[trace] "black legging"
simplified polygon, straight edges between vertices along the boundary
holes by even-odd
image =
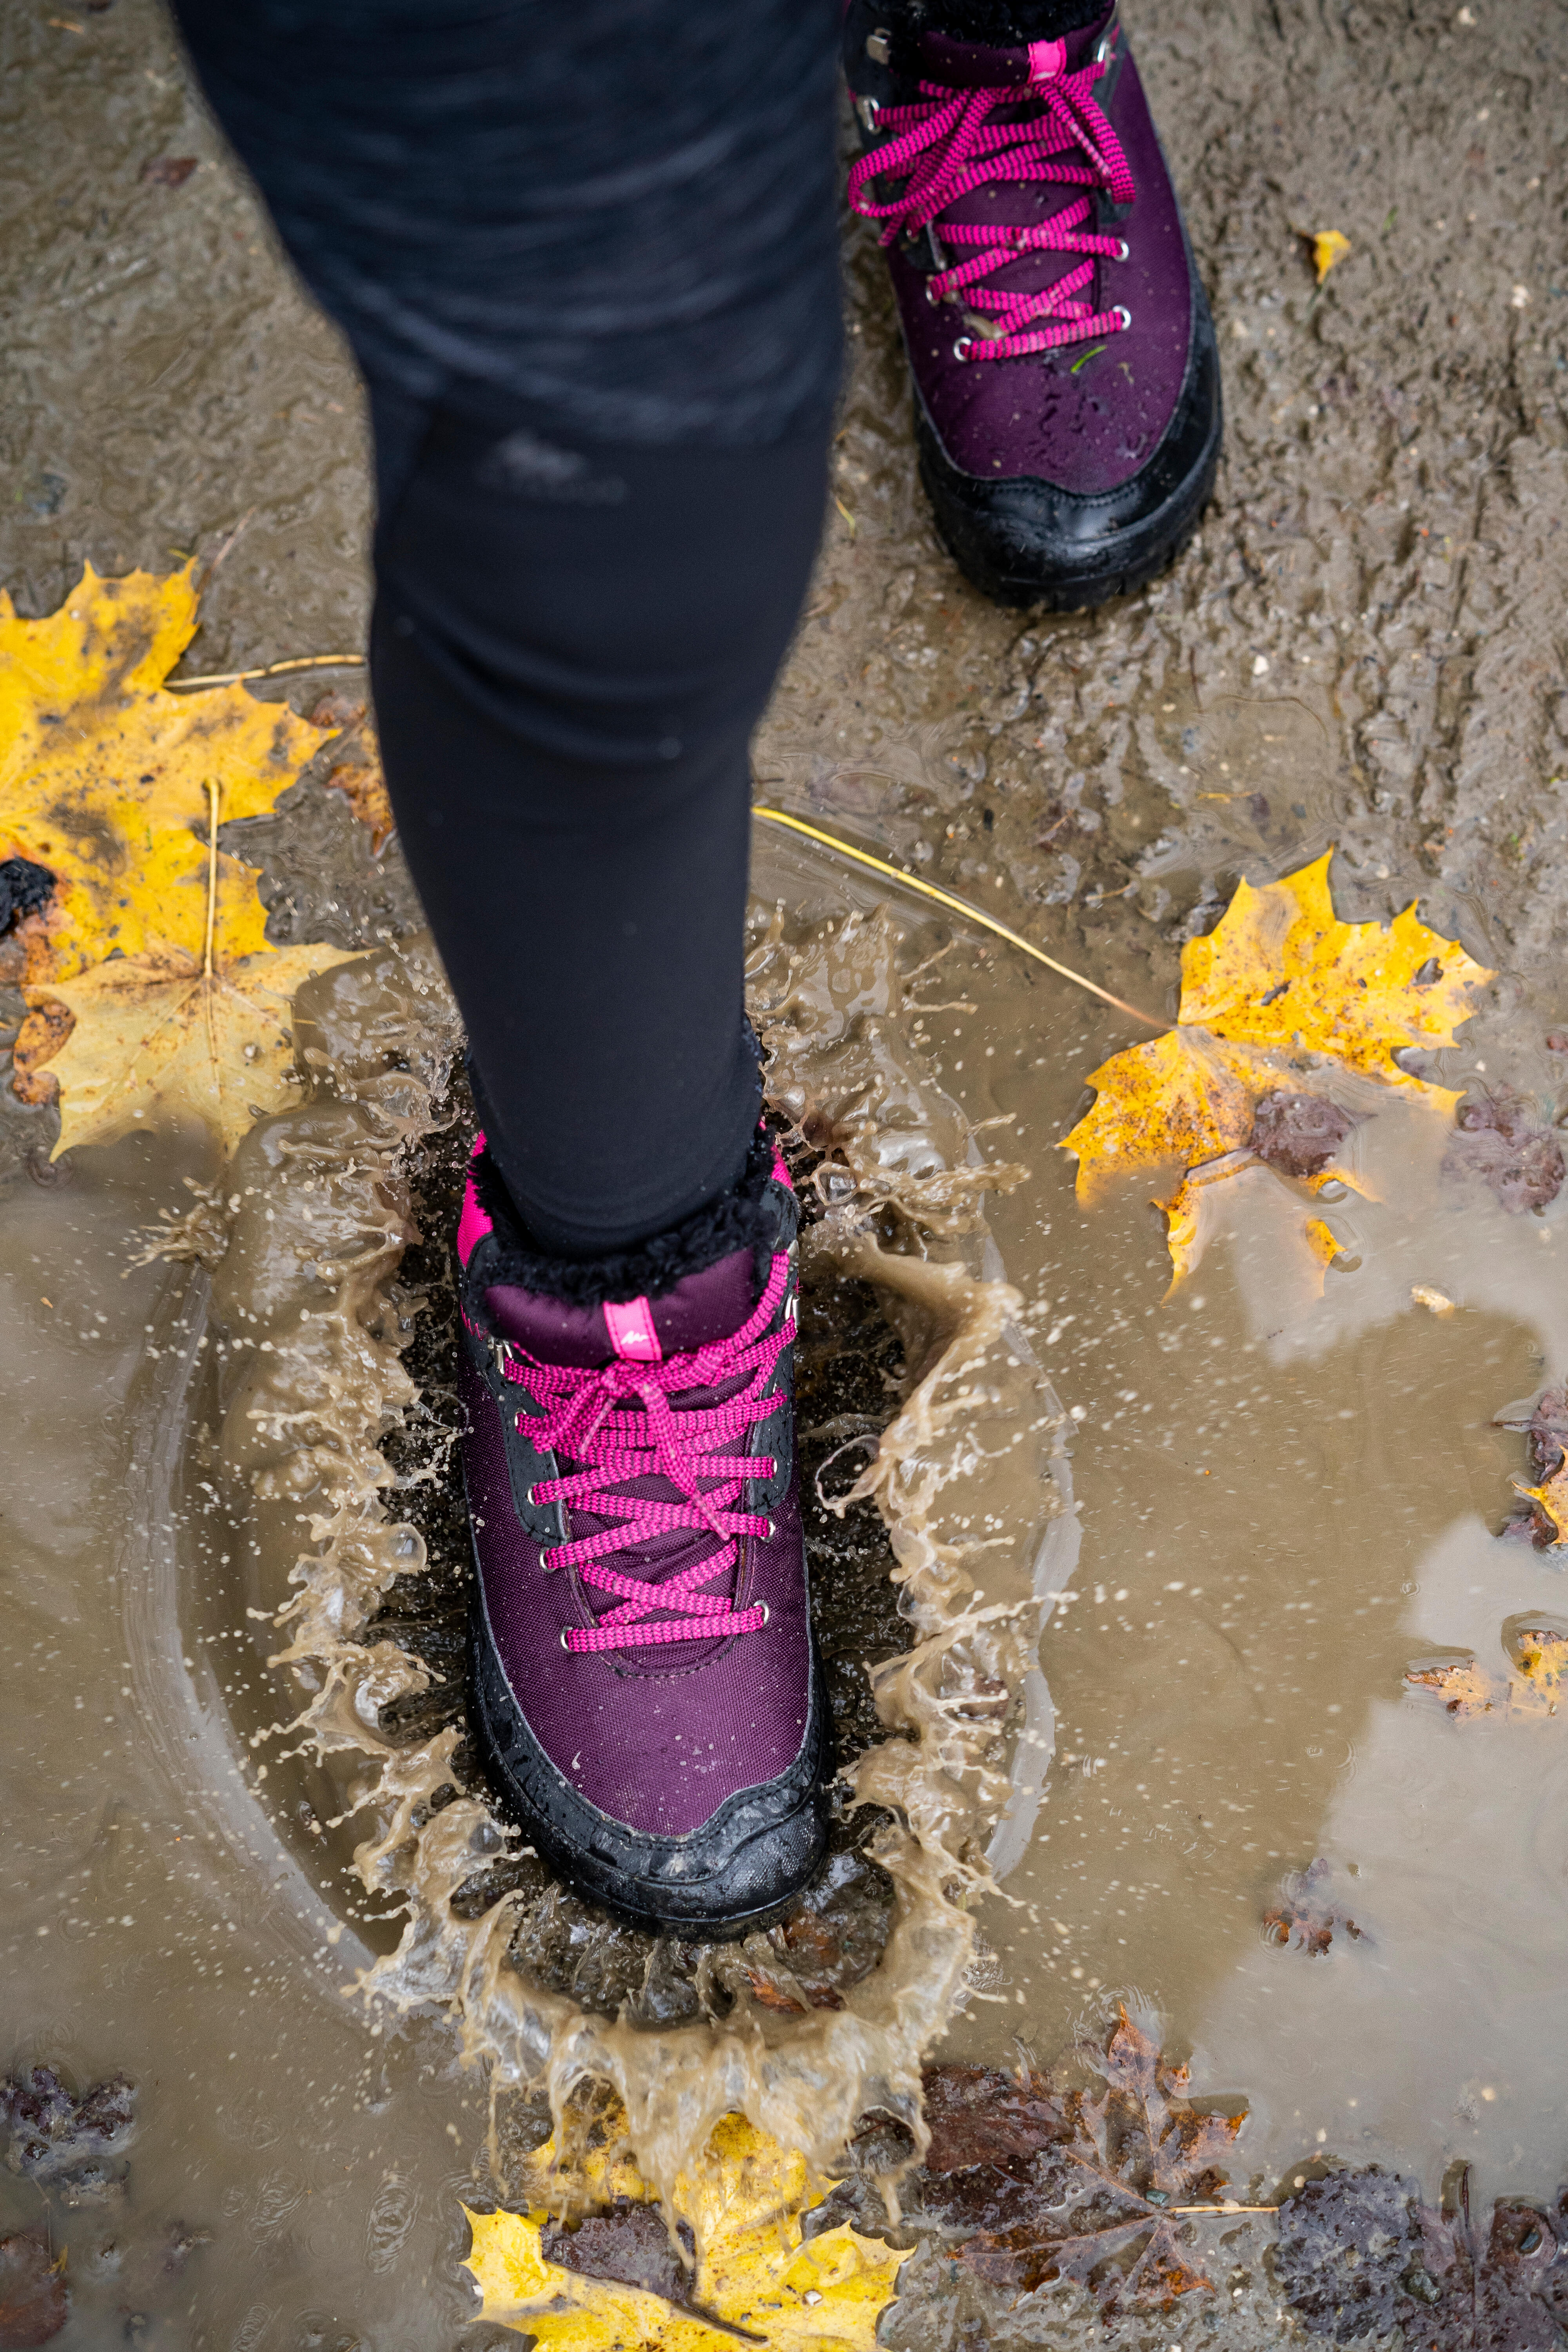
[[[514,1200],[539,1240],[557,1255],[595,1255],[659,1232],[702,1205],[739,1175],[759,1110],[759,1076],[742,1017],[742,960],[750,829],[748,743],[794,625],[821,526],[827,435],[823,425],[758,452],[604,449],[519,433],[515,447],[495,426],[436,408],[422,413],[402,487],[390,479],[377,537],[372,674],[386,774],[404,847],[467,1023],[492,1148]],[[406,446],[380,401],[381,449]],[[529,487],[509,483],[509,457]]]
[[[175,0],[206,92],[311,289],[346,329],[370,383],[380,497],[371,668],[384,765],[403,844],[463,1013],[491,1149],[523,1218],[546,1253],[590,1258],[658,1234],[709,1202],[739,1176],[758,1114],[755,1055],[742,1025],[742,959],[749,840],[748,742],[794,626],[821,524],[839,336],[833,153],[834,0]]]

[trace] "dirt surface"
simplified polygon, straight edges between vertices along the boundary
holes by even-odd
[[[1458,2158],[1477,2167],[1476,2199],[1558,2195],[1568,2032],[1559,1960],[1568,1877],[1562,1728],[1458,1725],[1397,1697],[1412,1651],[1470,1645],[1496,1667],[1519,1613],[1568,1608],[1551,1555],[1499,1539],[1526,1447],[1491,1422],[1568,1369],[1560,1201],[1541,1202],[1551,1137],[1517,1144],[1517,1100],[1561,1115],[1568,887],[1568,17],[1553,4],[1176,6],[1129,0],[1129,20],[1213,303],[1226,371],[1227,454],[1198,540],[1152,591],[1095,614],[1032,618],[987,606],[936,546],[914,478],[907,394],[879,256],[858,224],[845,236],[852,353],[825,548],[795,651],[756,746],[759,793],[955,889],[1123,997],[1170,1013],[1183,940],[1209,926],[1240,875],[1261,883],[1333,845],[1337,910],[1359,920],[1410,901],[1501,977],[1439,1076],[1472,1098],[1440,1170],[1392,1117],[1356,1133],[1385,1198],[1345,1214],[1366,1271],[1331,1279],[1321,1312],[1280,1298],[1266,1194],[1245,1192],[1198,1287],[1161,1321],[1163,1244],[1142,1201],[1085,1221],[1056,1143],[1126,1023],[972,940],[953,967],[976,1011],[924,1024],[932,1064],[973,1122],[1003,1114],[1032,1178],[993,1218],[1036,1343],[1072,1416],[1085,1556],[1046,1641],[1058,1745],[1036,1839],[1012,1857],[1022,1914],[994,1905],[947,2058],[1050,2061],[1132,1984],[1160,2005],[1201,2093],[1251,2101],[1240,2154],[1261,2203],[1335,2167],[1384,2166],[1407,2221]],[[206,1813],[161,1798],[130,1687],[180,1668],[158,1649],[177,1548],[193,1540],[153,1391],[171,1359],[201,1347],[202,1283],[124,1265],[127,1231],[206,1168],[198,1151],[150,1137],[50,1166],[55,1116],[0,1090],[1,1264],[17,1477],[6,1508],[7,1671],[15,2020],[0,2070],[57,2069],[68,2107],[128,2074],[136,2111],[79,2212],[53,2178],[0,2175],[0,2238],[82,2352],[104,2344],[481,2352],[515,2337],[462,2327],[461,2216],[483,2105],[432,2021],[392,2049],[349,2018],[340,1988],[389,1938],[385,1924],[301,1869],[309,1822],[260,1838],[224,1736],[195,1750],[218,1795]],[[362,400],[336,336],[302,299],[194,95],[153,0],[18,0],[0,18],[5,148],[0,580],[26,613],[52,611],[80,572],[215,562],[186,675],[363,647],[368,500]],[[313,777],[233,845],[264,869],[270,936],[365,946],[418,923],[405,870]],[[890,2338],[913,2351],[1099,2336],[1067,2292],[1002,2307],[930,2248],[908,2270]],[[1266,2220],[1227,2233],[1200,2317],[1120,2322],[1128,2346],[1286,2340]],[[206,1618],[190,1638],[210,1724],[264,1717],[263,1639]],[[1308,240],[1332,226],[1352,249],[1320,289]],[[286,689],[301,709],[354,672],[324,670]],[[44,2263],[40,2196],[70,2263]],[[1413,1282],[1459,1306],[1411,1309]]]

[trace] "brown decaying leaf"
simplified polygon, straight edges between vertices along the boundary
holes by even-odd
[[[1549,2210],[1512,2200],[1498,2201],[1484,2236],[1470,2215],[1468,2174],[1440,2210],[1425,2205],[1418,2184],[1373,2167],[1313,2180],[1283,2204],[1271,2263],[1279,2293],[1310,2333],[1342,2342],[1400,2332],[1408,2352],[1561,2352],[1563,2322],[1568,2321],[1568,2191]]]
[[[0,2352],[17,2352],[49,2342],[64,2326],[69,2312],[63,2258],[51,2256],[45,2232],[37,2229],[0,2238]]]
[[[1092,2053],[1103,2090],[1057,2088],[1047,2075],[1009,2076],[986,2069],[934,2069],[926,2082],[927,2114],[933,2136],[926,2159],[926,2202],[952,2227],[975,2228],[956,2249],[958,2260],[992,2285],[1023,2294],[1059,2278],[1083,2284],[1109,2315],[1129,2306],[1169,2308],[1184,2294],[1213,2290],[1213,2283],[1188,2262],[1183,2245],[1187,2210],[1215,2210],[1244,2117],[1198,2110],[1188,2101],[1188,2071],[1166,2065],[1155,2042],[1123,2008],[1102,2052]]]
[[[378,856],[395,830],[395,821],[387,794],[374,730],[366,724],[366,704],[342,688],[331,688],[320,698],[309,714],[312,724],[340,732],[343,748],[352,747],[356,756],[333,765],[326,778],[326,788],[342,792],[354,814],[370,832],[372,854]]]
[[[1514,1481],[1520,1497],[1503,1531],[1513,1536],[1528,1535],[1538,1549],[1568,1547],[1568,1387],[1544,1390],[1525,1416],[1500,1415],[1493,1425],[1517,1430],[1525,1434],[1528,1471],[1534,1483]]]
[[[71,2204],[89,2202],[115,2192],[124,2173],[118,2157],[132,2134],[136,2092],[124,2077],[110,2077],[75,2097],[52,2067],[37,2066],[0,2080],[0,2125],[6,2134],[5,2155],[8,2168],[32,2180],[48,2183]]]
[[[181,187],[195,173],[199,159],[193,157],[163,157],[149,160],[142,167],[140,176],[144,183],[172,188]]]
[[[1260,1097],[1254,1108],[1250,1147],[1257,1157],[1282,1174],[1300,1181],[1319,1176],[1327,1169],[1357,1121],[1329,1097],[1275,1089]]]
[[[539,2235],[542,2258],[583,2275],[634,2285],[658,2294],[677,2306],[690,2306],[695,2263],[695,2239],[689,2222],[676,2223],[686,2259],[676,2252],[661,2207],[621,2196],[605,2210],[588,2214],[574,2225],[545,2226]]]
[[[1303,1873],[1289,1874],[1282,1884],[1282,1901],[1264,1915],[1263,1926],[1272,1942],[1316,1956],[1326,1956],[1331,1949],[1336,1930],[1350,1939],[1360,1940],[1363,1933],[1359,1925],[1328,1898],[1332,1865],[1320,1856]]]
[[[326,788],[342,793],[355,816],[370,832],[372,855],[378,856],[395,830],[395,820],[386,791],[384,774],[379,763],[343,763],[331,768],[326,779]]]
[[[1511,1088],[1500,1088],[1466,1097],[1456,1114],[1457,1131],[1451,1139],[1442,1167],[1446,1177],[1475,1177],[1488,1185],[1506,1212],[1513,1215],[1547,1207],[1561,1192],[1566,1169],[1559,1137],[1542,1120],[1533,1103]]]
[[[331,688],[321,696],[307,715],[311,723],[324,730],[346,731],[355,727],[365,717],[366,706],[363,699],[342,688]]]

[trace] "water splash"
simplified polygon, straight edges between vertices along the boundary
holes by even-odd
[[[1018,1785],[1036,1786],[1049,1746],[1038,1668],[1042,1540],[1060,1515],[1059,1409],[1016,1327],[1017,1296],[998,1276],[983,1200],[1015,1172],[985,1166],[962,1113],[934,1083],[907,1030],[916,952],[900,922],[879,911],[809,920],[756,914],[748,982],[773,1107],[807,1179],[802,1292],[865,1283],[902,1348],[885,1411],[860,1428],[861,1475],[822,1500],[840,1515],[870,1498],[886,1526],[909,1647],[870,1669],[875,1711],[887,1735],[847,1765],[846,1809],[881,1808],[865,1851],[890,1884],[890,1915],[877,1963],[819,2007],[777,1995],[777,1939],[697,1950],[695,2013],[672,2023],[636,1999],[595,2007],[530,1969],[526,1923],[567,1908],[470,1772],[459,1712],[460,1665],[398,1637],[398,1607],[431,1571],[425,1538],[401,1516],[388,1437],[422,1420],[438,1434],[416,1476],[441,1481],[451,1424],[404,1363],[425,1304],[403,1278],[421,1155],[453,1146],[456,1019],[429,947],[417,940],[369,956],[310,985],[297,1009],[309,1098],[251,1131],[224,1181],[157,1243],[211,1265],[216,1395],[210,1461],[243,1550],[245,1605],[288,1633],[279,1656],[306,1701],[281,1739],[261,1709],[249,1732],[259,1776],[284,1782],[323,1874],[351,1836],[354,1877],[398,1939],[356,1976],[358,1992],[382,2014],[444,2010],[495,2087],[547,2095],[563,2168],[613,2093],[642,2176],[664,2194],[724,2113],[735,2111],[825,2170],[868,2106],[902,2119],[921,2144],[920,2062],[964,1994],[974,1935],[970,1906],[994,1884],[988,1851]],[[640,1938],[644,1982],[670,1953],[663,1939]],[[817,1316],[821,1345],[836,1345],[831,1315]]]

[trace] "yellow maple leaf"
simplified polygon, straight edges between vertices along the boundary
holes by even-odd
[[[1318,285],[1321,286],[1331,270],[1352,249],[1352,242],[1338,230],[1330,229],[1315,233],[1311,240],[1313,259]]]
[[[872,2352],[879,2317],[894,2294],[902,2254],[844,2224],[805,2240],[800,2217],[816,2200],[805,2161],[759,2133],[743,2116],[722,2118],[700,2159],[677,2180],[673,2209],[695,2231],[698,2262],[688,2301],[676,2304],[646,2288],[593,2277],[549,2260],[541,2241],[551,2217],[542,2206],[524,2214],[467,2212],[474,2238],[467,2265],[484,2296],[481,2316],[532,2336],[549,2352],[731,2352],[740,2334],[788,2352]],[[630,2163],[598,2153],[586,2158],[585,2184],[597,2198],[648,2202],[648,2192]]]
[[[300,1098],[292,1073],[291,1000],[303,981],[347,959],[343,950],[320,943],[287,947],[205,968],[183,950],[156,947],[147,955],[113,959],[68,982],[53,984],[48,996],[66,1006],[75,1022],[62,1047],[53,1041],[47,1064],[29,1053],[26,1024],[18,1041],[17,1060],[28,1076],[44,1067],[58,1082],[62,1125],[54,1155],[86,1144],[108,1142],[163,1113],[201,1120],[217,1132],[226,1157],[258,1117],[279,1110]]]
[[[1476,992],[1495,975],[1476,963],[1458,942],[1444,939],[1417,919],[1414,902],[1388,923],[1347,924],[1335,918],[1328,877],[1331,849],[1308,866],[1259,890],[1243,879],[1215,931],[1189,941],[1184,951],[1179,1023],[1202,1026],[1219,1037],[1261,1047],[1321,1054],[1381,1083],[1410,1089],[1421,1086],[1393,1059],[1399,1049],[1453,1043],[1455,1026],[1473,1011]]]
[[[1161,1170],[1177,1171],[1155,1197],[1167,1216],[1169,1246],[1176,1280],[1195,1264],[1200,1245],[1199,1194],[1205,1186],[1255,1162],[1248,1150],[1258,1102],[1268,1092],[1310,1092],[1310,1056],[1447,1110],[1458,1097],[1411,1076],[1393,1057],[1402,1048],[1453,1043],[1455,1025],[1472,1011],[1474,995],[1493,975],[1418,920],[1412,905],[1387,925],[1342,923],[1334,915],[1328,879],[1331,853],[1262,889],[1242,881],[1215,931],[1186,944],[1176,1028],[1114,1055],[1089,1075],[1097,1098],[1060,1147],[1078,1155],[1077,1195],[1091,1207],[1121,1175]],[[1340,1248],[1321,1220],[1308,1220],[1300,1234],[1321,1274]],[[1332,1179],[1322,1170],[1304,1180],[1314,1192]],[[1363,1190],[1352,1176],[1336,1171],[1337,1180]]]
[[[266,814],[320,746],[321,735],[282,704],[261,703],[239,685],[184,695],[165,691],[164,680],[196,629],[197,594],[191,567],[163,578],[138,571],[120,579],[100,578],[90,567],[57,613],[37,621],[17,616],[9,595],[0,591],[0,858],[21,856],[51,870],[58,885],[47,922],[28,936],[27,982],[66,981],[115,950],[130,957],[183,950],[199,964],[204,956],[209,891],[207,785],[217,786],[226,821]],[[216,899],[226,953],[231,960],[264,950],[266,916],[249,866],[219,852]]]

